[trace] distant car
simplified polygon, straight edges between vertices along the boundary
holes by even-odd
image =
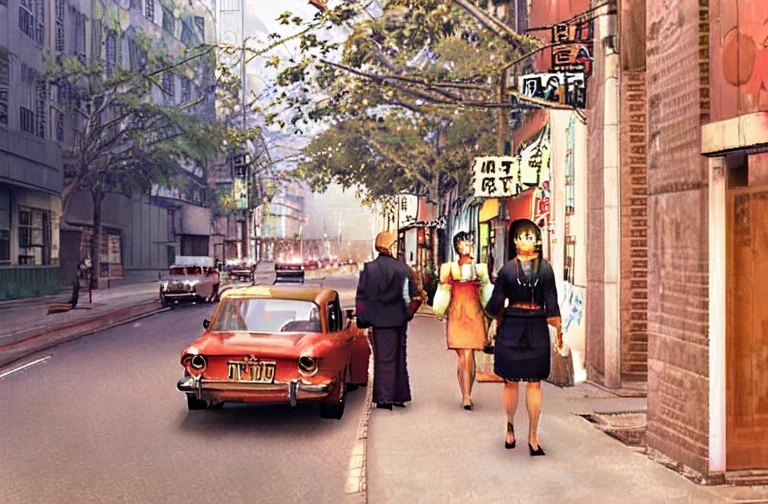
[[[313,270],[320,269],[323,267],[323,263],[321,261],[315,260],[307,260],[303,262],[303,264],[304,268],[308,270]]]
[[[299,263],[275,263],[275,277],[274,284],[283,283],[299,283],[303,284],[305,279],[305,269],[303,265]]]
[[[208,257],[179,256],[169,270],[169,275],[167,279],[161,281],[159,296],[163,306],[175,305],[184,302],[215,302],[218,298],[218,290],[220,283],[219,273],[213,267],[213,260]]]
[[[228,281],[253,281],[256,267],[256,264],[238,263],[226,265],[227,277]]]
[[[337,291],[321,287],[259,285],[226,291],[211,319],[204,321],[205,334],[182,351],[181,362],[185,375],[177,384],[178,389],[186,394],[188,410],[199,410],[219,406],[226,402],[253,403],[288,403],[294,406],[299,402],[318,402],[322,418],[340,419],[343,415],[348,391],[367,384],[370,350],[365,332],[357,327],[353,311],[348,309],[344,320]]]

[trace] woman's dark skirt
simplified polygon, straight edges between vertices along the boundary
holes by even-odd
[[[548,325],[544,317],[513,317],[505,314],[500,325],[496,339],[494,357],[494,373],[508,381],[517,381],[532,382],[546,380],[550,374],[551,348]]]

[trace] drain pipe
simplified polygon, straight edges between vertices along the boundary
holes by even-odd
[[[621,388],[621,277],[620,272],[621,244],[620,143],[620,61],[618,49],[616,4],[612,1],[599,17],[599,30],[603,51],[605,73],[604,88],[604,128],[603,187],[604,209],[604,347],[605,385],[610,388]]]

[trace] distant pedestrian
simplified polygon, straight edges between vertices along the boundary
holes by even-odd
[[[538,426],[542,404],[541,380],[548,379],[550,372],[551,348],[548,324],[557,328],[557,346],[562,347],[561,321],[554,273],[550,264],[540,256],[541,230],[533,221],[521,219],[512,223],[510,230],[510,250],[516,250],[516,256],[506,263],[500,271],[491,297],[486,307],[487,313],[497,319],[498,329],[495,341],[494,373],[504,379],[503,402],[507,423],[505,448],[515,448],[514,418],[519,399],[519,382],[527,382],[526,401],[529,418],[529,449],[531,457],[545,455],[538,438]]]
[[[393,406],[404,407],[406,402],[412,401],[406,359],[406,347],[407,325],[413,315],[420,296],[408,266],[395,258],[393,249],[397,243],[397,237],[389,231],[377,234],[375,247],[379,255],[374,261],[364,264],[363,269],[360,273],[356,297],[356,309],[359,327],[371,327],[370,337],[373,349],[374,368],[373,401],[378,407],[391,410]]]

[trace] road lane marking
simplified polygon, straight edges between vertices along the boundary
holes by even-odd
[[[0,378],[3,378],[11,374],[31,366],[38,363],[42,362],[52,357],[52,355],[48,355],[17,367],[11,369],[0,374]]]

